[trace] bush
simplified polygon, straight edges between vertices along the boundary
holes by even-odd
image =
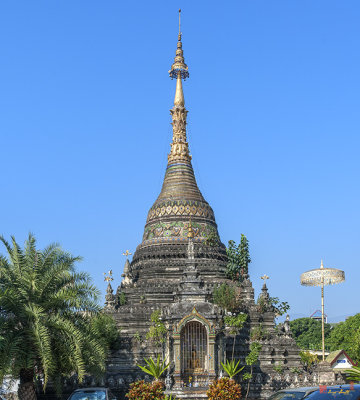
[[[300,354],[302,364],[303,364],[307,372],[312,372],[312,370],[319,362],[320,361],[317,355],[315,354],[313,354],[307,351],[300,351],[299,356]]]
[[[163,383],[159,381],[155,381],[151,383],[147,383],[143,380],[134,382],[130,385],[130,389],[126,396],[129,400],[155,400],[164,399],[164,392],[163,394],[164,387]]]
[[[236,383],[233,379],[225,378],[221,378],[214,381],[210,386],[207,392],[208,400],[237,400],[241,399],[241,389],[240,385]]]
[[[214,289],[213,294],[213,299],[215,304],[216,304],[225,310],[230,312],[234,311],[237,307],[238,306],[234,287],[229,285],[225,283],[223,283],[218,287]]]

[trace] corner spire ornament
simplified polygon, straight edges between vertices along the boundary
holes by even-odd
[[[128,259],[128,256],[133,254],[128,250],[124,251],[126,252],[122,252],[124,253],[121,255],[126,256],[126,259]]]
[[[109,270],[108,273],[103,273],[104,277],[104,281],[108,282],[110,285],[110,282],[114,280],[112,270]]]
[[[113,308],[115,305],[115,297],[113,293],[113,289],[110,282],[114,280],[112,271],[111,269],[107,272],[109,273],[103,273],[104,277],[104,281],[108,282],[108,285],[106,290],[105,301],[105,307],[108,308]]]

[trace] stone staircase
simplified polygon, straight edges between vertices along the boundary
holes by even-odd
[[[165,394],[176,396],[176,399],[189,400],[200,400],[207,399],[207,397],[206,393],[208,389],[207,387],[183,387],[185,388],[178,389],[174,389],[170,391],[165,391]]]

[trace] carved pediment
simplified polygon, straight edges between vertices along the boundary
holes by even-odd
[[[212,323],[202,315],[196,310],[196,307],[194,307],[191,313],[182,318],[179,323],[174,325],[173,332],[175,334],[180,334],[181,330],[187,323],[192,321],[196,321],[201,323],[206,327],[208,334],[213,334],[215,333],[214,324]]]

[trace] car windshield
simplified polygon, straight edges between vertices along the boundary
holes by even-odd
[[[289,392],[285,391],[281,392],[278,392],[272,395],[267,399],[270,400],[300,400],[305,396],[306,392],[304,391],[298,391],[294,392],[288,391]]]
[[[86,390],[77,391],[73,393],[69,399],[70,400],[105,400],[106,398],[106,394],[105,390],[99,390],[93,389],[95,390],[90,389],[86,389]]]
[[[325,386],[323,390],[320,386],[320,390],[313,393],[306,398],[309,400],[358,400],[360,397],[360,391],[358,388],[354,389],[348,388],[350,387],[344,388],[326,388]]]

